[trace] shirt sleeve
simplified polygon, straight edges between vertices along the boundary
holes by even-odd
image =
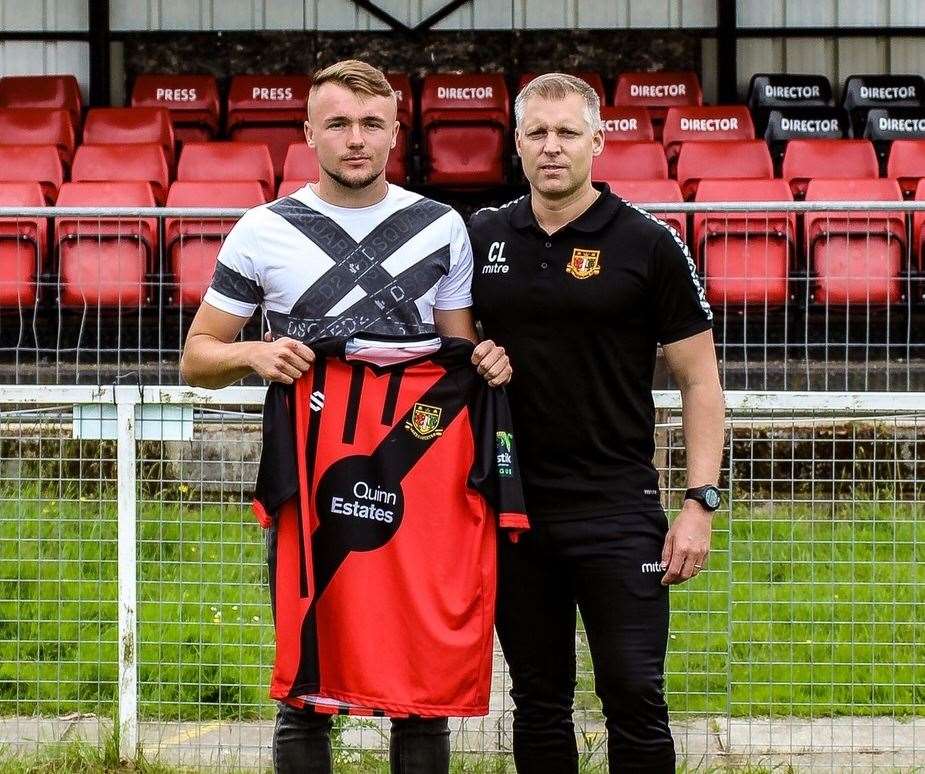
[[[477,448],[468,484],[481,493],[496,513],[500,528],[510,530],[512,539],[530,527],[526,513],[518,459],[513,435],[510,411],[504,388],[491,388],[485,383],[477,388],[474,403],[470,408],[471,419]]]
[[[667,229],[654,246],[650,273],[652,295],[655,303],[654,314],[657,337],[660,344],[669,344],[710,329],[712,325],[713,314],[707,301],[688,247],[674,229]]]
[[[253,243],[253,218],[247,212],[234,226],[224,240],[218,255],[215,270],[209,287],[204,297],[204,301],[221,310],[242,317],[251,317],[263,298],[263,290],[260,285],[256,268],[257,255]]]
[[[472,307],[471,289],[473,272],[473,253],[465,225],[460,215],[453,210],[451,216],[452,220],[450,250],[450,268],[448,274],[438,283],[435,305],[435,309],[448,310]]]
[[[263,415],[262,447],[252,506],[255,517],[264,528],[268,528],[272,523],[279,508],[288,500],[298,494],[298,476],[293,414],[291,410],[294,393],[293,388],[273,381],[268,388],[265,400]]]

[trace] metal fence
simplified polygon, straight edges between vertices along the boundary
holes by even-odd
[[[274,708],[266,696],[273,650],[262,533],[247,510],[259,452],[261,388],[241,387],[212,392],[175,387],[14,385],[0,388],[0,740],[22,754],[75,738],[102,739],[117,729],[120,751],[209,770],[268,770]],[[692,770],[783,766],[828,771],[910,771],[925,764],[925,491],[925,393],[727,392],[729,441],[721,479],[727,498],[714,520],[713,550],[706,570],[695,580],[672,591],[672,616],[666,686],[680,758]],[[453,747],[463,771],[511,771],[508,685],[502,658],[497,653],[490,716],[454,724]],[[676,509],[683,489],[685,462],[677,392],[658,392],[657,455],[666,507]],[[604,771],[605,737],[586,644],[579,632],[576,719],[584,771]],[[378,720],[341,719],[334,739],[338,759],[362,772],[382,769],[385,729]]]
[[[789,202],[669,203],[642,205],[684,232],[715,314],[714,334],[726,389],[925,390],[925,295],[922,280],[924,202]],[[109,384],[115,383],[180,384],[177,363],[185,335],[211,273],[221,242],[243,210],[171,208],[40,208],[0,207],[0,383]],[[243,333],[247,337],[260,336],[265,323],[257,316]]]

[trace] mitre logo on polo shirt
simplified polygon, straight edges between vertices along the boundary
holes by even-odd
[[[586,279],[598,275],[601,270],[599,263],[600,251],[575,248],[570,261],[566,268],[566,272],[577,279]]]

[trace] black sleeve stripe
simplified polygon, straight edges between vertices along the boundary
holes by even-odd
[[[212,279],[211,286],[216,292],[230,299],[247,303],[260,304],[263,299],[263,291],[257,282],[242,275],[221,262],[217,262],[215,271]]]

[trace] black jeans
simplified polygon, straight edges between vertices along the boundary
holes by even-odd
[[[519,774],[577,774],[578,758],[572,715],[576,676],[576,607],[580,611],[591,651],[596,691],[602,702],[608,736],[608,759],[611,772],[669,773],[675,771],[675,754],[663,691],[664,660],[667,646],[669,614],[668,589],[659,583],[664,572],[657,570],[668,523],[663,511],[569,521],[535,523],[515,544],[499,540],[498,635],[509,666],[514,704],[513,743],[516,767]]]
[[[300,710],[281,703],[278,711],[273,741],[273,757],[274,769],[277,774],[331,774],[333,769],[330,737],[332,716],[314,712],[309,709]],[[391,774],[446,774],[449,769],[449,731],[446,718],[408,718],[392,720],[389,755]]]

